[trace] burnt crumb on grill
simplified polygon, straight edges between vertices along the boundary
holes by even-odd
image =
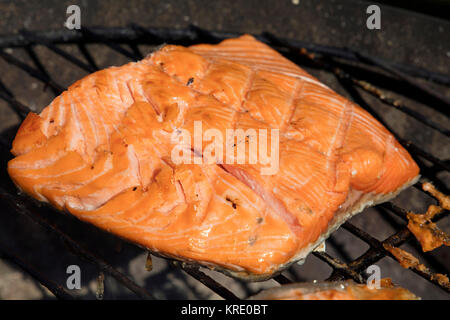
[[[133,187],[133,189],[131,190],[136,191],[137,189],[137,187]]]
[[[419,260],[410,253],[402,249],[393,246],[388,244],[383,244],[383,247],[388,251],[395,257],[402,267],[407,269],[411,268],[415,268],[419,267],[421,269]]]
[[[446,275],[439,273],[434,273],[431,278],[434,280],[435,280],[442,286],[449,287],[449,279]]]
[[[54,123],[54,119],[50,119],[49,122],[50,123]]]
[[[418,259],[410,253],[402,249],[392,246],[388,244],[383,244],[383,247],[393,255],[403,268],[410,269],[414,269],[421,272],[426,274],[433,280],[437,281],[440,285],[450,289],[450,284],[449,280],[447,276],[439,273],[432,273],[429,268],[424,265],[420,263],[419,259]]]
[[[414,235],[420,243],[424,252],[431,251],[443,245],[450,246],[450,236],[443,231],[439,229],[437,225],[431,221],[431,216],[432,216],[443,211],[441,207],[430,205],[426,213],[423,214],[407,213],[408,223],[407,227]]]
[[[450,246],[450,235],[439,229],[438,226],[431,221],[436,215],[450,208],[450,197],[440,192],[430,183],[424,183],[422,186],[423,190],[428,192],[434,196],[439,202],[440,206],[430,205],[425,213],[421,214],[410,212],[407,213],[408,223],[407,227],[420,243],[424,252],[431,251],[443,245]]]
[[[153,268],[153,266],[152,257],[149,251],[147,257],[146,261],[145,268],[149,273]]]
[[[188,86],[192,84],[194,82],[194,78],[192,77],[190,78],[189,78],[186,85]]]
[[[94,169],[94,165],[93,164],[90,168],[92,171]]]
[[[237,207],[237,203],[231,199],[227,196],[226,199],[226,201],[230,202],[232,205],[233,209],[236,209]]]
[[[428,192],[435,197],[438,201],[440,206],[446,210],[450,210],[450,196],[444,194],[435,188],[432,183],[427,182],[422,185],[422,189],[427,192]]]
[[[105,278],[103,272],[100,272],[97,278],[97,282],[96,297],[97,300],[102,300],[104,296],[104,282]]]

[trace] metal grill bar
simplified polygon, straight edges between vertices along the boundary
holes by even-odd
[[[4,100],[9,103],[9,104],[16,114],[23,120],[29,112],[30,111],[28,107],[22,104],[15,99],[11,91],[8,89],[6,87],[0,79],[0,98]]]
[[[362,275],[357,273],[350,268],[349,268],[348,264],[342,262],[338,259],[331,256],[325,252],[313,252],[312,254],[319,258],[321,260],[325,262],[330,266],[333,268],[334,273],[339,274],[341,274],[344,278],[348,279],[352,279],[359,283],[363,283],[363,277]]]
[[[33,77],[41,81],[46,85],[50,86],[53,90],[55,95],[61,94],[65,89],[61,86],[57,84],[42,72],[35,69],[20,61],[13,56],[7,53],[0,49],[0,56],[7,62],[23,70]]]
[[[216,281],[199,270],[198,267],[194,267],[190,265],[184,263],[180,263],[176,261],[173,261],[173,264],[180,267],[182,270],[200,282],[220,296],[225,299],[230,300],[240,300],[236,295]]]
[[[130,59],[137,60],[143,57],[137,44],[160,44],[166,42],[188,45],[203,42],[215,43],[226,38],[238,36],[240,34],[207,31],[193,26],[187,29],[180,30],[159,28],[145,28],[134,24],[127,28],[84,28],[79,32],[58,31],[54,32],[34,33],[23,31],[20,35],[0,37],[0,57],[10,64],[15,66],[49,86],[57,96],[65,89],[53,81],[33,50],[33,46],[41,44],[87,72],[99,70],[85,43],[101,43]],[[337,58],[360,63],[369,63],[389,72],[404,82],[417,88],[445,104],[449,105],[448,98],[433,90],[416,82],[410,76],[419,77],[445,85],[450,85],[450,77],[410,66],[389,62],[350,50],[329,47],[278,38],[268,33],[263,33],[258,39],[274,47],[287,57],[296,61],[301,58],[305,58],[320,68],[335,74],[355,100],[368,109],[377,119],[382,120],[356,92],[355,87],[365,90],[389,106],[394,107],[424,124],[448,137],[450,131],[402,103],[388,97],[380,90],[368,82],[354,77],[346,73],[333,59]],[[393,235],[381,242],[362,230],[347,221],[342,227],[371,246],[364,254],[347,264],[324,252],[311,253],[332,267],[333,271],[328,280],[351,279],[361,283],[365,280],[364,270],[370,265],[391,254],[384,249],[383,244],[398,246],[414,238],[408,228],[402,228]],[[112,276],[140,297],[148,299],[154,298],[143,288],[138,286],[109,264],[92,254],[63,232],[39,215],[31,202],[25,198],[11,194],[0,187],[0,199],[8,203],[17,210],[58,235],[72,247],[76,253],[87,259]],[[436,170],[449,171],[450,167],[447,161],[443,161],[410,142],[397,137],[400,142],[413,154],[433,163],[433,169],[415,157],[422,170],[429,179],[441,186],[445,186],[436,176]],[[174,262],[183,270],[225,299],[239,299],[236,295],[196,267],[182,263]],[[8,102],[17,114],[24,116],[30,109],[16,100],[12,92],[0,81],[0,98]],[[31,67],[1,49],[8,47],[20,47],[26,49],[36,68]],[[68,298],[58,285],[54,285],[29,268],[28,272],[40,282],[48,285],[57,297]],[[60,48],[55,44],[71,44],[77,45],[87,64]],[[379,207],[405,219],[406,211],[389,202]],[[411,270],[448,292],[449,288],[443,286],[433,278],[432,274]],[[303,48],[322,55],[328,59],[319,59],[299,50]],[[273,278],[281,284],[290,283],[290,279],[283,275],[278,275]],[[435,217],[438,220],[448,215],[448,210]],[[128,45],[131,51],[123,48],[119,43]],[[6,147],[10,144],[2,139],[2,147]],[[442,112],[448,116],[448,110]]]
[[[60,237],[63,241],[71,247],[71,249],[85,259],[94,264],[101,270],[113,277],[141,298],[144,299],[154,299],[152,295],[129,279],[129,278],[112,266],[86,249],[64,232],[37,213],[35,213],[30,202],[19,196],[15,196],[10,194],[0,186],[0,199],[6,202],[19,213],[21,213],[30,218],[41,226]]]
[[[5,259],[16,265],[36,280],[45,287],[59,299],[64,300],[73,300],[76,298],[69,293],[61,286],[48,279],[32,266],[19,257],[10,252],[6,251],[4,248],[0,248],[0,258]]]
[[[85,44],[81,43],[78,43],[77,45],[80,51],[93,69],[95,70],[99,70],[99,69],[92,56],[87,49]]]
[[[378,66],[396,76],[412,86],[437,99],[443,102],[448,105],[450,105],[450,99],[436,91],[425,85],[421,84],[418,82],[392,67],[387,64],[379,59],[368,56],[361,53],[358,54],[363,62],[365,61],[369,62],[374,65]]]
[[[419,242],[415,241],[410,241],[409,243],[418,253],[422,253],[421,256],[423,259],[425,265],[429,265],[431,268],[437,272],[444,273],[446,272],[447,267],[430,253],[424,253],[421,246]],[[385,206],[391,206],[397,207],[391,203],[385,203],[377,207],[376,208],[378,214],[396,230],[398,230],[405,226],[405,224],[400,223],[393,217],[398,215],[391,210],[385,209]],[[409,222],[407,218],[399,218],[406,222]]]
[[[107,40],[111,43],[127,43],[131,41],[146,44],[160,44],[168,41],[172,42],[189,44],[203,42],[218,42],[226,38],[235,37],[240,35],[239,33],[218,31],[207,31],[192,25],[186,29],[176,29],[164,28],[144,27],[134,24],[130,24],[130,27],[95,27],[87,28],[97,36]],[[361,56],[359,52],[346,48],[342,48],[320,45],[303,41],[295,40],[289,40],[289,43],[296,48],[304,48],[311,52],[343,59],[355,62],[361,62]],[[450,78],[448,75],[434,72],[413,66],[377,59],[380,61],[410,76],[418,77],[444,85],[450,85]],[[66,44],[82,42],[96,42],[95,38],[86,40],[82,34],[73,31],[63,30],[43,32],[38,33],[46,40],[56,44],[61,43]],[[0,48],[8,48],[21,47],[34,44],[31,40],[20,35],[6,35],[0,37]],[[261,36],[257,36],[258,40],[268,41]],[[282,41],[287,40],[282,38],[276,38]]]
[[[39,43],[45,46],[49,49],[51,50],[62,57],[71,62],[75,65],[88,72],[95,72],[96,70],[89,65],[86,64],[77,58],[69,54],[55,45],[52,44],[43,39],[31,32],[24,30],[20,31],[24,36],[24,37],[28,39],[32,39],[34,42]]]
[[[213,32],[208,31],[192,26],[186,29],[144,28],[133,24],[128,28],[113,28],[93,27],[88,29],[96,36],[107,40],[111,43],[133,41],[148,44],[159,44],[168,39],[178,43],[196,43],[200,42],[199,37],[203,40],[207,38],[211,41],[217,42],[228,37],[238,36],[238,33]],[[289,40],[290,44],[298,48],[304,48],[312,52],[344,59],[351,61],[361,62],[361,54],[346,48],[339,48],[319,45],[296,40]],[[430,81],[446,85],[450,85],[450,77],[447,75],[433,72],[415,67],[382,60],[377,58],[377,60],[398,70],[411,76],[420,77]],[[75,32],[67,31],[52,31],[48,32],[41,32],[42,39],[55,43],[77,43],[81,41],[88,42],[95,42],[95,37],[92,39],[86,39],[81,35]],[[15,36],[4,36],[0,38],[0,48],[15,47],[21,47],[36,44],[28,39],[21,35]],[[257,36],[257,38],[263,41],[268,41],[262,36]],[[131,57],[130,51],[125,54]],[[281,40],[286,39],[277,38]]]
[[[281,274],[276,276],[273,279],[279,283],[279,284],[283,285],[284,284],[288,284],[293,282],[288,278]]]
[[[130,52],[114,42],[112,42],[106,39],[102,36],[97,34],[89,28],[82,27],[80,31],[87,39],[92,39],[97,41],[101,41],[109,47],[116,51],[133,60],[139,60],[141,57],[132,52]]]

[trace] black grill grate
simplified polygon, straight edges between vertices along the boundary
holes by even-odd
[[[19,35],[0,36],[0,57],[10,65],[21,69],[50,88],[55,95],[59,95],[65,88],[54,81],[34,51],[34,47],[39,45],[47,48],[88,73],[93,72],[99,69],[86,45],[92,43],[104,45],[132,60],[143,59],[138,45],[159,45],[163,43],[190,45],[197,43],[216,43],[226,38],[238,36],[239,34],[207,31],[193,26],[187,29],[146,28],[136,25],[122,28],[86,28],[76,31],[65,30],[35,33],[23,30]],[[450,102],[448,98],[433,90],[423,81],[419,82],[414,77],[446,86],[450,85],[450,77],[418,68],[390,62],[351,50],[322,46],[304,42],[281,39],[267,33],[255,37],[270,45],[297,64],[316,67],[334,74],[342,85],[356,102],[372,114],[395,135],[395,130],[391,129],[359,94],[355,88],[360,88],[390,106],[419,121],[431,130],[436,130],[447,137],[450,137],[450,130],[428,118],[399,101],[387,97],[383,92],[373,85],[352,75],[352,71],[356,68],[348,63],[357,63],[369,68],[359,69],[360,74],[369,74],[373,77],[395,78],[399,83],[415,90],[419,99],[431,99],[433,108],[448,117]],[[397,227],[398,231],[383,241],[380,241],[347,221],[342,227],[369,245],[369,249],[359,257],[347,264],[324,252],[311,253],[334,269],[328,281],[351,279],[361,284],[366,280],[365,269],[386,256],[393,257],[384,249],[383,244],[388,244],[396,247],[415,238],[405,226]],[[9,204],[14,210],[27,216],[46,230],[58,235],[76,254],[94,264],[103,272],[113,277],[141,298],[146,299],[155,298],[143,287],[139,286],[125,275],[78,243],[40,214],[40,207],[32,200],[0,186],[0,201]],[[420,167],[422,176],[428,181],[432,182],[444,192],[448,193],[445,183],[437,177],[440,172],[449,172],[450,166],[448,162],[439,159],[411,142],[396,136],[399,142],[409,151]],[[0,256],[13,262],[50,290],[57,298],[68,299],[74,298],[63,286],[54,283],[29,264],[13,253],[7,252],[0,246]],[[239,299],[234,293],[204,273],[195,266],[173,261],[173,265],[177,266],[223,298],[232,300]],[[24,118],[31,109],[17,101],[13,93],[0,80],[0,98],[6,101],[20,118]],[[377,207],[387,220],[392,213],[406,221],[406,211],[389,202]],[[33,62],[34,66],[26,64],[4,50],[6,48],[23,48]],[[430,272],[411,270],[450,294],[450,287],[441,283]],[[60,44],[70,44],[78,47],[81,56],[85,61],[62,49]],[[12,141],[4,134],[0,139],[0,146],[6,154]],[[281,284],[290,283],[290,279],[281,274],[273,278]],[[447,216],[448,210],[435,217],[436,221]],[[419,183],[413,187],[423,192]],[[425,164],[424,159],[432,165]]]

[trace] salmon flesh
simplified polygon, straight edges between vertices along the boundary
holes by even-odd
[[[378,285],[375,283],[368,285],[358,284],[350,280],[337,282],[305,283],[301,283],[291,284],[265,290],[250,298],[250,300],[420,300],[420,297],[415,296],[413,293],[406,289],[393,285],[390,279],[380,279]]]
[[[274,50],[248,35],[214,44],[203,44],[187,47],[167,45],[140,61],[95,72],[74,83],[39,114],[29,113],[17,133],[11,151],[15,157],[8,164],[9,175],[19,188],[36,199],[71,213],[80,219],[144,247],[157,254],[214,268],[234,276],[252,280],[267,279],[296,261],[302,260],[346,220],[367,206],[388,200],[418,179],[419,169],[408,153],[382,125],[363,109],[339,95]],[[204,142],[213,139],[227,151],[221,153]],[[233,161],[225,157],[238,145],[242,147]],[[266,152],[256,152],[251,145],[253,137],[263,144],[255,145]],[[228,130],[241,131],[227,140]],[[204,134],[199,144],[197,137],[199,128]],[[251,160],[245,160],[261,154],[269,156]],[[239,161],[239,152],[245,161]]]

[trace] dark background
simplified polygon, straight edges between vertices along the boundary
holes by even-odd
[[[145,26],[183,28],[191,24],[207,29],[256,34],[267,31],[279,36],[325,45],[349,48],[388,60],[411,65],[446,74],[450,74],[450,22],[423,13],[441,16],[448,6],[448,1],[384,1],[401,6],[405,6],[415,11],[407,11],[381,4],[381,30],[366,29],[366,6],[377,2],[341,0],[299,0],[298,4],[291,0],[275,1],[192,1],[152,1],[134,0],[102,1],[98,0],[82,1],[33,0],[0,1],[0,34],[12,34],[24,29],[36,31],[62,29],[65,21],[67,5],[78,4],[81,8],[81,22],[83,26],[125,26],[132,22]],[[144,268],[146,255],[144,251],[70,218],[52,217],[63,229],[151,291],[157,298],[218,298],[195,280],[172,268],[163,259],[154,259],[154,270],[149,273]],[[98,270],[75,256],[55,237],[45,232],[38,226],[5,207],[0,212],[0,243],[21,255],[54,281],[64,285],[66,277],[65,268],[72,263],[82,268],[82,289],[75,293],[84,298],[94,299]],[[368,95],[360,93],[401,136],[411,140],[441,159],[450,159],[449,139],[381,103]],[[0,60],[0,79],[14,92],[19,101],[39,111],[53,99],[53,95],[39,82]],[[0,299],[30,298],[35,299],[52,298],[52,295],[14,265],[5,260],[0,260]],[[378,263],[383,277],[392,277],[394,281],[426,299],[448,299],[449,295],[398,265],[388,257]],[[86,74],[43,47],[37,47],[36,51],[55,80],[66,87]],[[372,208],[352,219],[354,224],[381,240],[393,233],[394,227],[380,218],[380,213]],[[315,257],[309,256],[304,266],[296,267],[290,277],[303,281],[321,280],[326,278],[332,270]],[[333,240],[347,251],[349,258],[357,258],[368,246],[341,229],[333,235]],[[450,127],[450,121],[424,104],[410,101],[407,93],[399,94],[386,89],[393,97],[400,98],[414,109],[446,127]],[[402,194],[394,201],[406,209],[423,210],[430,201],[411,188]],[[243,297],[256,292],[262,287],[272,287],[277,284],[273,281],[245,286],[224,276],[213,274],[216,278]],[[124,64],[127,60],[111,50],[93,44],[92,50],[100,67]],[[107,276],[105,284],[105,298],[133,298],[132,294]],[[4,130],[18,124],[19,120],[4,101],[0,101],[0,129]],[[334,76],[319,70],[305,68],[339,93],[348,96]],[[449,248],[440,248],[429,254],[439,261],[439,272],[447,273],[450,268]],[[19,49],[6,49],[10,53],[27,62],[27,56]],[[345,261],[346,257],[328,245],[327,252]],[[441,94],[450,96],[448,87],[433,85]],[[416,249],[407,245],[403,247],[418,255]],[[439,178],[449,181],[449,175],[444,173]],[[151,49],[143,46],[142,51],[145,55]],[[440,226],[449,231],[449,222]],[[76,49],[67,48],[69,52],[76,53]]]
[[[446,0],[379,0],[378,3],[386,4],[387,5],[414,11],[432,16],[443,18],[448,20],[450,16],[450,1]]]
[[[391,3],[401,3],[407,7],[414,7],[416,11],[408,13],[396,8],[382,5],[382,30],[372,31],[366,28],[367,6],[378,2],[346,0],[299,0],[299,5],[294,5],[292,0],[266,1],[255,0],[239,1],[178,0],[162,1],[140,0],[86,0],[82,1],[40,0],[27,0],[0,1],[1,25],[0,33],[7,34],[25,28],[33,30],[61,29],[66,18],[66,8],[70,5],[75,4],[80,5],[83,25],[123,26],[133,22],[146,26],[181,28],[193,24],[207,29],[254,33],[268,31],[280,36],[342,47],[347,47],[371,52],[373,55],[420,66],[444,73],[448,71],[449,31],[449,23],[420,14],[427,8],[437,13],[442,11],[440,6],[434,7],[426,3],[450,3],[446,1],[384,1]]]

